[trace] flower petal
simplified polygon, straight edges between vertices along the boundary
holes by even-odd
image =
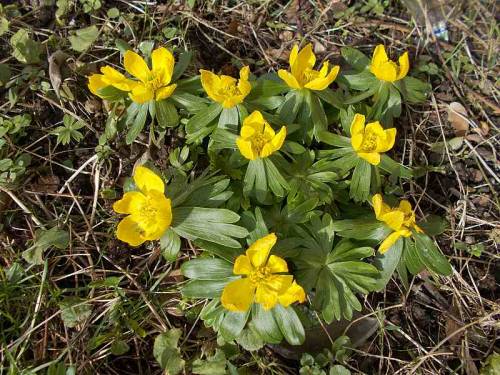
[[[271,254],[268,260],[267,265],[271,273],[283,273],[288,272],[288,267],[286,261],[280,257]]]
[[[171,96],[175,90],[177,86],[176,84],[173,84],[168,86],[160,88],[161,89],[156,90],[156,101],[159,101],[167,98]]]
[[[137,103],[142,104],[151,100],[154,98],[154,93],[150,88],[145,85],[141,83],[138,83],[132,90],[132,92],[128,94],[132,100]]]
[[[308,68],[313,68],[316,62],[316,58],[313,52],[312,46],[311,42],[299,51],[296,58],[294,62],[291,66],[291,71],[292,75],[296,77],[300,77],[303,72]]]
[[[115,69],[110,66],[105,66],[100,69],[104,76],[103,81],[110,85],[114,86],[116,88],[123,91],[130,91],[136,86],[137,82],[129,79],[121,73]]]
[[[221,302],[224,308],[230,311],[237,312],[243,312],[248,311],[253,302],[255,294],[255,288],[252,284],[248,278],[242,278],[229,282],[224,288],[221,297]]]
[[[275,234],[271,233],[257,240],[247,249],[246,254],[250,259],[252,265],[256,268],[263,266],[266,262],[268,258],[271,248],[276,244],[277,238]]]
[[[274,290],[270,288],[265,284],[259,284],[256,289],[255,302],[261,304],[265,310],[269,310],[273,308],[278,302],[278,294]]]
[[[245,66],[240,69],[239,76],[240,80],[244,81],[248,81],[250,72],[250,70],[249,66]]]
[[[278,296],[279,303],[285,307],[287,307],[293,303],[296,302],[300,302],[300,303],[304,302],[306,297],[304,289],[294,281],[290,287],[286,290],[286,292]]]
[[[408,52],[404,52],[402,56],[400,56],[398,60],[399,64],[399,71],[397,76],[397,80],[399,80],[403,78],[408,74],[409,68],[409,57]]]
[[[364,134],[365,124],[365,116],[361,114],[357,113],[356,113],[351,123],[350,130],[351,135],[358,134],[362,135]]]
[[[217,102],[222,103],[225,98],[217,93],[221,85],[221,81],[219,76],[210,71],[204,70],[200,70],[200,75],[201,83],[203,88],[207,94],[213,101]]]
[[[131,50],[127,50],[124,55],[124,66],[127,72],[138,79],[144,83],[147,82],[150,76],[151,72],[149,68],[143,58],[139,55]]]
[[[141,192],[146,193],[154,190],[159,192],[163,194],[164,192],[164,183],[162,179],[158,175],[148,168],[143,166],[136,166],[133,177],[135,183]]]
[[[286,127],[283,126],[280,130],[271,140],[271,141],[265,144],[260,153],[260,158],[264,158],[269,156],[281,148],[285,140],[286,136]]]
[[[159,79],[164,86],[168,85],[171,81],[172,76],[174,68],[175,61],[174,57],[170,51],[163,47],[161,47],[154,50],[151,55],[152,63],[152,71],[154,76]]]
[[[301,89],[301,87],[299,83],[295,77],[289,72],[285,70],[281,69],[278,71],[278,75],[290,88],[295,89]]]
[[[394,145],[397,131],[396,128],[392,128],[384,130],[384,136],[381,140],[381,141],[378,145],[376,151],[379,152],[385,152],[391,149]]]
[[[92,74],[92,75],[88,77],[88,87],[91,92],[95,95],[100,96],[98,92],[101,89],[108,86],[109,84],[103,81],[104,76],[101,74]]]
[[[384,222],[392,229],[396,231],[400,230],[404,222],[404,213],[398,210],[392,210],[390,211],[382,214],[378,219]]]
[[[397,80],[398,66],[392,61],[388,61],[379,65],[372,65],[370,69],[375,76],[380,80],[389,82],[393,82]]]
[[[375,214],[377,219],[379,219],[380,215],[384,213],[384,205],[383,199],[381,194],[375,194],[372,198],[372,203]]]
[[[357,152],[357,155],[361,158],[365,160],[372,165],[376,165],[380,164],[380,162],[381,158],[379,153],[375,152],[364,153],[362,152]]]
[[[142,236],[142,231],[140,227],[136,221],[130,215],[121,220],[117,227],[116,234],[117,238],[122,241],[127,243],[131,246],[138,246],[147,240]]]
[[[289,56],[289,64],[290,66],[294,65],[295,61],[296,61],[299,50],[299,48],[298,44],[295,44],[292,49]]]
[[[236,258],[233,269],[233,273],[237,275],[248,275],[254,269],[249,258],[245,255],[241,255]]]
[[[132,191],[124,194],[122,198],[113,204],[113,209],[116,213],[123,214],[131,214],[135,212],[140,210],[146,203],[146,196],[140,192]]]
[[[374,66],[378,66],[385,62],[389,61],[389,59],[385,50],[385,46],[382,44],[378,44],[380,45],[377,45],[374,51],[371,63]]]
[[[340,67],[338,66],[334,66],[330,71],[326,77],[322,78],[318,78],[314,79],[307,83],[304,87],[312,90],[321,91],[326,89],[336,78],[340,69]]]
[[[245,139],[247,139],[253,136],[256,132],[255,128],[250,126],[242,126],[240,132],[241,137]]]
[[[242,137],[238,137],[236,141],[237,146],[241,154],[246,158],[250,160],[254,160],[258,157],[254,151],[252,147],[252,145],[251,141],[243,139]]]
[[[255,110],[249,115],[244,119],[242,126],[247,126],[251,127],[255,129],[257,133],[262,133],[264,129],[265,125],[265,120],[261,112],[257,110]]]
[[[381,244],[378,249],[381,254],[383,254],[389,250],[396,242],[401,236],[401,232],[396,231],[396,232],[391,233]]]

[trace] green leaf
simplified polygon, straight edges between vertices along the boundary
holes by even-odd
[[[324,89],[326,90],[319,91],[315,91],[315,94],[325,102],[329,104],[338,109],[343,109],[344,107],[343,103],[343,99],[339,91],[334,91],[328,88]]]
[[[252,319],[249,324],[252,330],[253,330],[267,343],[278,344],[283,340],[283,336],[277,323],[272,312],[264,309],[261,304],[253,304],[253,310]]]
[[[245,228],[232,224],[239,220],[239,216],[230,210],[222,209],[202,208],[196,207],[181,207],[174,208],[172,228],[179,236],[192,240],[199,239],[205,240],[229,247],[238,248],[241,246],[239,242],[232,238],[243,238],[247,236],[248,232]]]
[[[373,264],[380,270],[380,278],[377,282],[376,290],[378,291],[383,290],[388,283],[397,267],[400,261],[403,250],[404,245],[404,241],[401,237],[388,251],[383,254],[377,253]]]
[[[114,340],[110,348],[111,353],[114,355],[120,356],[126,353],[130,350],[130,347],[125,341],[121,340]]]
[[[326,131],[318,133],[318,140],[321,142],[337,147],[346,148],[350,148],[351,146],[351,142],[349,138],[333,133]]]
[[[231,108],[223,108],[219,118],[218,125],[218,129],[224,129],[229,130],[235,133],[238,131],[239,117],[238,108],[235,106]]]
[[[293,90],[288,92],[286,96],[284,101],[278,110],[278,113],[280,120],[287,124],[291,124],[294,123],[303,100],[303,96],[298,92]]]
[[[404,238],[404,247],[403,258],[406,266],[409,272],[414,275],[418,274],[424,267],[424,265],[421,261],[417,253],[417,248],[416,250],[415,242],[410,238]]]
[[[98,28],[94,25],[88,27],[76,30],[74,34],[69,36],[68,38],[71,44],[72,49],[78,52],[83,52],[87,50],[94,42],[97,38],[99,33]]]
[[[411,76],[407,76],[402,80],[395,82],[396,86],[402,94],[404,98],[408,103],[413,104],[420,103],[425,101],[428,93],[430,92],[432,88],[430,84],[419,80]]]
[[[128,132],[126,136],[126,144],[132,144],[144,127],[146,122],[148,111],[149,103],[144,103],[137,106],[138,111]]]
[[[76,297],[67,297],[59,303],[59,307],[61,311],[61,318],[65,326],[69,328],[73,328],[79,324],[84,323],[90,316],[92,312],[92,307],[86,300]]]
[[[226,247],[221,245],[206,241],[198,239],[194,241],[195,246],[200,248],[205,251],[218,257],[226,260],[230,262],[234,262],[237,257],[242,254],[242,250],[240,246],[240,248],[236,248]]]
[[[217,258],[197,258],[184,263],[181,267],[182,274],[190,279],[205,280],[216,280],[225,279],[233,276],[233,265],[225,260]]]
[[[381,154],[381,161],[378,167],[386,171],[392,175],[398,177],[405,178],[409,178],[413,177],[413,173],[411,169],[395,161],[386,154]]]
[[[290,306],[286,308],[279,304],[277,304],[272,310],[273,315],[276,322],[281,332],[288,343],[292,345],[300,345],[304,342],[305,338],[305,331],[303,326],[293,307]]]
[[[364,54],[360,51],[354,48],[350,47],[341,47],[341,54],[348,64],[358,71],[361,71],[369,67],[370,63],[370,59]]]
[[[441,234],[449,228],[449,224],[446,219],[438,215],[428,215],[424,221],[418,223],[419,227],[429,236],[436,236]]]
[[[11,69],[10,68],[8,64],[0,63],[0,87],[5,86],[10,79],[12,75]]]
[[[30,264],[38,265],[43,264],[43,253],[47,250],[52,247],[62,250],[66,249],[68,247],[70,238],[68,232],[55,227],[48,230],[39,229],[35,234],[35,239],[32,246],[31,246],[22,253],[23,258]]]
[[[214,103],[208,107],[208,108],[197,113],[196,115],[189,119],[188,123],[186,125],[186,130],[188,134],[193,134],[197,132],[211,123],[221,112],[223,108],[219,103]]]
[[[174,375],[178,374],[183,371],[186,362],[182,359],[178,343],[179,339],[183,331],[177,328],[173,328],[166,332],[160,334],[155,338],[153,350],[153,354],[156,360],[160,365],[163,370],[165,370],[165,374]]]
[[[330,368],[329,373],[329,375],[351,375],[351,371],[342,365],[334,365]]]
[[[246,312],[237,312],[227,311],[223,320],[219,331],[226,341],[231,341],[238,337],[241,332],[245,326],[250,313],[250,310]]]
[[[213,298],[220,297],[224,288],[229,282],[240,277],[232,277],[227,279],[215,280],[190,280],[181,290],[182,296],[189,298]]]
[[[227,130],[218,128],[212,133],[211,138],[212,142],[211,149],[215,150],[228,149],[236,149],[237,147],[236,142],[238,135],[231,132]]]
[[[266,343],[254,330],[246,328],[240,333],[236,339],[236,342],[244,349],[248,351],[255,351],[261,349]]]
[[[382,241],[393,231],[382,222],[377,220],[374,218],[365,218],[355,219],[339,220],[333,221],[333,230],[343,237],[361,240],[367,239],[381,241]]]
[[[177,126],[179,123],[179,116],[177,110],[170,100],[166,100],[156,101],[154,102],[156,118],[158,125],[163,129]]]
[[[214,356],[207,358],[207,360],[197,359],[193,362],[192,369],[192,374],[207,375],[215,375],[226,374],[226,357],[223,351],[217,348]]]
[[[181,245],[181,241],[179,236],[175,232],[175,231],[170,228],[165,232],[160,239],[160,249],[163,257],[168,261],[175,261],[180,250]]]
[[[319,98],[313,93],[309,92],[308,99],[308,103],[310,107],[311,114],[311,118],[314,128],[314,134],[316,139],[319,140],[319,134],[327,130],[328,126],[328,121],[321,102]]]
[[[264,164],[266,172],[267,185],[268,185],[270,189],[276,196],[281,197],[285,196],[285,191],[289,188],[288,184],[285,179],[278,170],[273,162],[270,158],[264,158]]]
[[[12,55],[20,62],[26,64],[36,64],[40,62],[40,56],[43,51],[43,47],[40,43],[35,41],[30,38],[28,30],[20,28],[10,39],[10,43],[13,49]]]
[[[414,232],[413,236],[415,240],[415,247],[419,258],[422,263],[430,270],[436,273],[441,275],[448,276],[452,274],[453,270],[447,259],[440,251],[434,243],[430,237],[425,234]]]
[[[0,17],[0,36],[4,35],[8,30],[9,28],[9,21],[4,17]]]
[[[177,106],[187,110],[190,113],[196,114],[197,113],[208,108],[206,99],[184,92],[175,92],[169,99],[177,105]]]
[[[367,200],[370,192],[371,166],[368,162],[363,159],[359,158],[358,162],[356,165],[352,176],[350,188],[350,197],[359,202],[363,202]]]
[[[193,54],[191,51],[183,51],[179,56],[178,61],[175,63],[171,81],[174,82],[178,80],[182,75],[190,64]]]
[[[266,170],[263,159],[257,157],[257,159],[249,161],[245,175],[243,183],[243,188],[244,194],[248,196],[252,192],[254,192],[259,202],[264,202],[267,195],[267,181]]]

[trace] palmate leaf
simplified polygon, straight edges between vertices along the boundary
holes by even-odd
[[[243,182],[243,191],[246,196],[253,196],[261,203],[265,203],[269,196],[269,193],[273,193],[275,196],[284,197],[289,187],[286,180],[276,166],[271,158],[259,158],[249,161]]]
[[[348,239],[344,239],[335,244],[333,232],[334,223],[329,215],[325,214],[321,219],[317,216],[312,217],[310,227],[304,226],[303,230],[298,232],[301,239],[302,252],[299,258],[295,263],[298,269],[297,275],[298,283],[314,291],[313,307],[319,311],[327,322],[343,318],[348,319],[352,318],[353,311],[360,311],[362,306],[354,293],[361,293],[366,294],[376,288],[379,272],[376,267],[361,260],[374,255],[374,250],[370,247],[360,247]]]

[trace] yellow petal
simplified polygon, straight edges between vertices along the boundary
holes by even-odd
[[[372,198],[372,203],[375,214],[377,219],[379,219],[380,216],[383,212],[383,208],[384,204],[383,199],[381,194],[375,194]]]
[[[292,303],[297,302],[301,303],[304,302],[306,297],[304,289],[294,281],[291,286],[287,289],[285,293],[278,296],[279,303],[285,307],[287,307],[292,304]]]
[[[378,138],[385,138],[385,134],[384,129],[381,125],[379,121],[375,121],[375,122],[368,123],[365,128],[365,133],[372,134],[376,136]]]
[[[137,103],[142,104],[151,100],[154,98],[154,92],[147,86],[141,83],[138,83],[132,90],[132,92],[128,94],[132,100]]]
[[[271,248],[276,244],[277,238],[275,234],[271,233],[257,240],[247,249],[246,254],[250,259],[252,265],[256,268],[263,266],[266,262],[268,258]]]
[[[117,238],[122,241],[127,243],[132,246],[138,246],[147,240],[142,236],[142,230],[138,224],[130,215],[121,220],[117,227],[116,234]]]
[[[156,230],[150,235],[156,238],[150,238],[153,239],[159,239],[170,226],[172,219],[172,215],[171,200],[166,197],[163,192],[161,192],[154,190],[149,191],[149,195],[155,203],[157,211],[156,219]]]
[[[365,116],[361,114],[357,113],[356,113],[351,123],[350,130],[351,136],[355,135],[359,135],[363,136],[365,127]]]
[[[372,73],[380,80],[389,82],[393,82],[397,80],[398,65],[392,61],[388,61],[379,65],[372,65],[371,68]]]
[[[156,91],[156,101],[159,101],[167,98],[171,96],[175,90],[177,86],[176,84],[174,84],[164,87],[161,88]]]
[[[248,275],[254,269],[251,263],[249,258],[245,255],[241,255],[236,258],[233,269],[233,273],[237,275]]]
[[[245,139],[251,138],[256,132],[255,128],[254,128],[250,126],[242,126],[240,133],[241,137]]]
[[[231,96],[225,98],[222,103],[222,107],[228,109],[232,108],[243,101],[243,98],[240,96]]]
[[[265,284],[259,284],[256,289],[255,298],[255,302],[261,304],[265,310],[269,310],[273,308],[278,302],[278,294],[274,290],[270,288]]]
[[[380,44],[378,45],[377,45],[374,51],[371,63],[372,66],[378,66],[388,61],[389,61],[388,57],[386,53],[384,45]]]
[[[285,70],[281,69],[278,71],[278,75],[290,88],[295,89],[301,89],[301,86],[295,77],[289,72]]]
[[[243,139],[242,137],[238,137],[236,141],[237,146],[241,154],[246,158],[250,160],[254,160],[258,157],[254,151],[252,147],[252,145],[251,141]]]
[[[408,74],[409,68],[409,59],[408,52],[406,52],[401,56],[400,56],[398,60],[399,64],[399,71],[397,76],[397,80],[399,80],[403,78]]]
[[[257,133],[262,133],[265,125],[265,121],[263,116],[260,111],[255,110],[257,111],[253,111],[250,115],[245,118],[242,125],[244,126],[248,126],[254,128]]]
[[[146,203],[146,198],[144,194],[140,192],[135,192],[133,191],[125,193],[122,199],[117,201],[113,205],[113,209],[116,213],[123,214],[130,214],[134,212],[139,211]]]
[[[311,42],[298,52],[298,53],[296,58],[294,62],[291,66],[291,73],[296,77],[300,77],[302,73],[308,68],[313,68],[316,62],[316,58],[313,52],[312,46]]]
[[[398,210],[391,210],[391,211],[381,214],[379,220],[380,220],[384,222],[392,229],[396,231],[400,230],[404,222],[404,213]]]
[[[250,72],[250,70],[249,66],[244,66],[244,67],[240,69],[239,76],[240,80],[244,81],[248,81]]]
[[[413,211],[411,203],[407,200],[401,200],[399,204],[399,210],[403,212],[405,215],[409,215],[413,214]]]
[[[237,312],[244,312],[248,310],[253,302],[255,294],[255,287],[253,286],[248,278],[243,278],[232,281],[225,286],[222,293],[221,300],[223,307],[230,311]]]
[[[268,260],[267,265],[271,273],[283,273],[288,272],[288,268],[287,264],[285,260],[275,255],[271,255]]]
[[[295,44],[292,49],[289,56],[289,64],[290,66],[294,65],[295,61],[296,61],[299,50],[299,48],[298,44]]]
[[[108,84],[107,83],[103,81],[104,76],[101,74],[92,74],[92,75],[88,77],[88,87],[91,92],[95,95],[99,96],[98,91],[99,90],[103,88],[108,86]]]
[[[100,69],[104,76],[103,81],[110,85],[111,85],[122,91],[131,91],[135,87],[137,83],[127,78],[121,73],[115,69],[109,66],[105,66]]]
[[[136,185],[139,189],[141,191],[144,193],[155,190],[163,194],[164,192],[164,185],[163,181],[160,177],[147,167],[141,166],[137,166],[135,169],[133,178]]]
[[[273,291],[279,295],[285,293],[288,288],[292,285],[293,279],[293,275],[272,275],[265,278],[263,282],[269,290]]]
[[[221,103],[223,102],[224,98],[217,93],[221,84],[220,79],[217,75],[210,71],[204,70],[200,70],[200,75],[201,83],[203,88],[207,94],[213,101]]]
[[[336,78],[340,69],[340,67],[338,66],[334,66],[325,78],[318,78],[314,79],[306,84],[305,87],[306,88],[313,90],[320,91],[325,90]]]
[[[138,79],[144,83],[147,82],[151,74],[151,71],[142,57],[136,53],[130,50],[127,50],[124,55],[124,66],[127,72]]]
[[[380,164],[380,162],[381,158],[379,153],[375,152],[364,153],[362,152],[357,152],[357,155],[361,158],[365,160],[372,165],[376,165]]]
[[[379,247],[378,251],[382,254],[383,254],[389,250],[401,236],[401,232],[396,231],[396,232],[391,233],[382,243]]]
[[[272,141],[271,141],[275,151],[280,150],[285,140],[287,133],[287,129],[284,125],[277,134],[273,137]]]
[[[151,55],[152,63],[152,71],[154,76],[159,79],[163,86],[165,86],[169,84],[171,80],[174,68],[175,61],[174,57],[170,51],[163,47],[161,47],[154,50]]]
[[[381,141],[378,145],[376,151],[379,152],[385,152],[391,149],[394,145],[397,131],[396,128],[389,128],[391,129],[384,130],[384,136],[381,140]]]

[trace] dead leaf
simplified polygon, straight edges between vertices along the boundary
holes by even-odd
[[[468,134],[468,135],[464,137],[469,141],[476,143],[478,143],[478,144],[483,142],[483,137],[481,135],[477,134]]]
[[[484,121],[481,121],[480,124],[479,128],[483,136],[487,136],[490,130],[490,129],[489,125]]]
[[[52,85],[58,97],[60,96],[60,87],[62,82],[61,69],[61,65],[65,62],[68,57],[68,55],[60,50],[58,50],[51,54],[48,59],[49,67],[49,77]]]
[[[454,128],[455,134],[457,137],[465,135],[469,129],[469,122],[466,109],[463,105],[458,102],[451,102],[448,107],[448,120]]]
[[[449,342],[453,347],[459,343],[462,336],[463,332],[458,333],[454,335],[452,335],[462,327],[459,321],[459,312],[454,299],[452,304],[448,311],[448,314],[446,314],[446,324],[445,326],[446,336],[451,336]]]

